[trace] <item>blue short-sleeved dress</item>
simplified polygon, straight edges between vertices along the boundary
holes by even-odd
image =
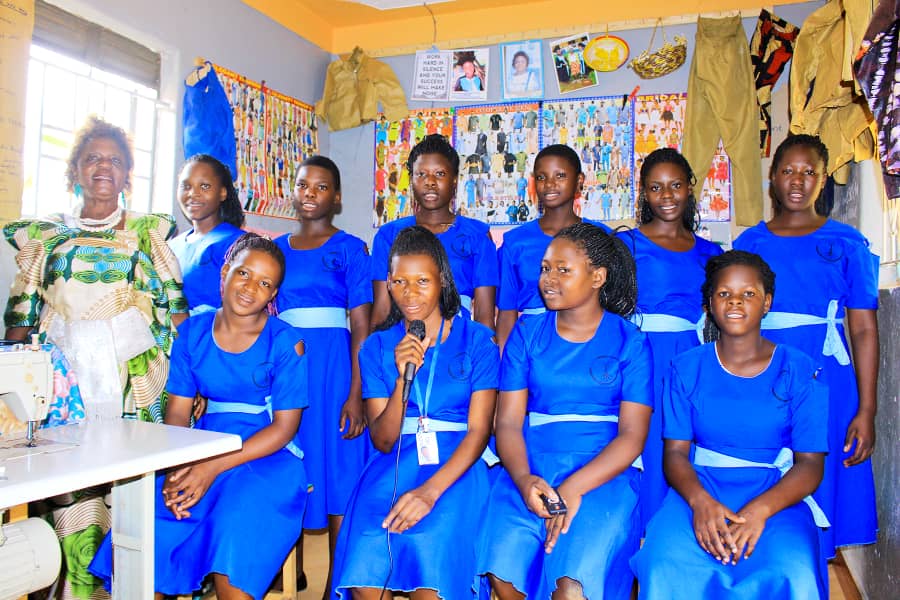
[[[539,313],[544,311],[545,307],[538,288],[538,283],[542,258],[553,237],[544,233],[537,219],[514,228],[504,233],[503,242],[499,250],[500,280],[497,298],[497,306],[499,310],[512,310],[529,313]],[[583,220],[599,227],[607,232],[611,232],[608,227],[598,222],[585,219]]]
[[[296,437],[285,448],[233,468],[219,475],[199,502],[190,509],[191,517],[178,521],[161,500],[163,475],[156,480],[155,552],[155,591],[166,594],[183,594],[199,589],[206,575],[213,572],[227,575],[232,585],[261,600],[301,532],[301,520],[306,500],[306,479],[301,452]],[[271,411],[301,409],[307,406],[307,361],[296,354],[295,348],[301,334],[277,319],[270,318],[254,343],[241,354],[221,350],[212,334],[215,312],[209,311],[190,318],[182,324],[173,348],[167,391],[172,394],[191,398],[198,393],[209,399],[207,411],[195,428],[240,435],[244,441],[272,423]],[[111,570],[111,548],[108,535],[91,565],[91,571],[108,582]]]
[[[382,587],[387,580],[387,589],[409,591],[421,588],[437,589],[440,598],[453,599],[472,597],[476,571],[476,541],[489,488],[486,464],[480,459],[442,495],[431,512],[413,527],[401,534],[391,534],[390,546],[393,557],[393,569],[388,580],[389,560],[386,532],[380,525],[392,506],[397,446],[388,454],[376,452],[367,465],[351,497],[340,533],[335,556],[333,581],[337,597],[349,598],[352,587]],[[448,337],[441,345],[437,365],[433,364],[434,347],[427,349],[424,364],[415,375],[423,394],[430,371],[436,369],[428,409],[428,418],[456,423],[467,423],[471,396],[475,391],[496,389],[498,385],[499,355],[489,330],[481,324],[456,316]],[[362,346],[360,358],[364,398],[388,398],[398,374],[394,359],[394,348],[406,333],[402,322],[388,330],[374,333]],[[448,460],[466,435],[466,431],[439,431],[437,435],[440,465],[418,465],[415,435],[401,435],[396,498],[425,482]],[[406,416],[420,417],[421,400],[414,391],[410,396]]]
[[[702,343],[702,329],[704,312],[702,307],[701,288],[705,278],[705,266],[708,259],[723,252],[718,245],[695,235],[695,244],[691,249],[683,252],[669,250],[655,243],[637,228],[618,234],[634,256],[637,272],[638,294],[636,315],[632,319],[647,335],[653,355],[653,386],[656,409],[652,415],[646,444],[642,456],[644,468],[642,479],[641,498],[642,521],[644,526],[658,508],[668,488],[663,472],[662,458],[663,450],[661,403],[664,379],[673,357]],[[687,328],[692,324],[696,324],[692,330]]]
[[[372,301],[372,290],[369,278],[370,269],[368,251],[363,240],[339,230],[319,248],[298,251],[290,246],[290,235],[281,236],[274,241],[283,251],[286,261],[285,277],[276,300],[279,317],[298,328],[305,343],[307,361],[311,375],[309,385],[310,408],[305,413],[300,429],[301,444],[308,455],[305,465],[311,489],[304,519],[304,529],[326,528],[328,515],[342,515],[356,480],[366,461],[370,444],[365,433],[352,440],[345,440],[339,428],[341,410],[350,393],[351,373],[350,332],[347,325],[347,311]]]
[[[518,320],[505,347],[501,367],[501,391],[528,390],[528,411],[524,431],[530,469],[555,487],[598,455],[617,434],[617,422],[556,422],[535,426],[529,422],[536,414],[608,416],[618,418],[622,400],[652,406],[653,396],[648,383],[653,365],[645,335],[632,324],[607,310],[591,340],[581,343],[568,342],[557,334],[555,312],[549,312]],[[633,578],[627,562],[638,548],[641,532],[638,502],[640,472],[631,466],[622,473],[585,495],[568,533],[561,535],[551,554],[544,553],[545,521],[529,510],[508,473],[503,470],[492,488],[480,544],[478,571],[511,583],[529,599],[549,599],[559,578],[567,577],[580,583],[586,598],[629,598]]]
[[[824,480],[814,496],[833,526],[824,531],[823,540],[826,557],[835,556],[835,547],[876,542],[877,518],[871,460],[846,469],[841,462],[850,454],[843,452],[846,429],[858,410],[859,400],[855,372],[851,363],[843,328],[845,309],[877,309],[878,257],[870,253],[868,240],[852,227],[829,219],[817,230],[805,236],[787,237],[774,235],[763,222],[747,230],[734,241],[734,248],[760,254],[776,273],[776,293],[769,313],[762,323],[763,335],[777,344],[789,344],[819,361],[823,368],[820,379],[829,389],[829,453],[826,458]],[[777,313],[796,313],[823,318],[834,316],[834,325],[818,324],[776,329],[769,327],[782,324],[772,319],[782,317]],[[830,329],[835,344],[828,346],[827,336]]]
[[[783,447],[798,452],[827,452],[827,390],[815,378],[816,366],[808,356],[788,346],[778,345],[766,370],[752,378],[733,375],[719,363],[715,344],[706,344],[677,356],[673,361],[664,402],[664,434],[667,439],[694,441],[697,446],[749,461],[771,463]],[[827,566],[819,548],[818,531],[809,507],[803,501],[769,517],[752,557],[739,560],[737,565],[723,565],[701,548],[694,535],[691,509],[674,488],[669,490],[658,512],[649,522],[643,547],[630,562],[638,578],[641,600],[669,600],[675,598],[808,600],[818,598],[827,599]],[[776,484],[781,476],[777,469],[753,467],[695,467],[700,483],[717,500],[735,511]]]
[[[244,231],[227,222],[222,222],[205,235],[189,242],[187,237],[193,233],[193,229],[181,234],[169,241],[169,245],[178,260],[182,272],[184,292],[192,315],[201,312],[221,307],[220,279],[226,252],[236,239],[242,235]]]
[[[465,317],[470,315],[475,289],[481,287],[497,287],[499,283],[497,249],[490,235],[488,226],[477,220],[461,216],[456,216],[452,225],[444,232],[437,235],[447,253],[457,290],[460,295]],[[400,231],[416,224],[415,215],[387,223],[380,227],[373,241],[371,281],[386,281],[390,265],[388,263],[391,246]]]

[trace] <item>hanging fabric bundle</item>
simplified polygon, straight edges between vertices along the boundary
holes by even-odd
[[[236,149],[232,109],[227,96],[218,79],[211,62],[198,59],[195,67],[185,79],[185,92],[183,100],[183,146],[186,159],[196,154],[209,154],[227,166],[233,179],[237,179],[236,160]]]
[[[629,67],[633,69],[638,76],[644,79],[657,78],[672,72],[681,66],[686,60],[687,41],[685,37],[676,35],[674,39],[674,44],[669,42],[662,26],[662,19],[658,19],[653,31],[650,42],[647,49],[629,63]],[[657,28],[662,28],[664,43],[658,50],[651,52]]]
[[[347,59],[339,59],[328,66],[322,99],[316,105],[316,114],[327,121],[331,131],[352,128],[374,120],[378,113],[377,103],[381,102],[385,116],[390,121],[396,121],[408,117],[408,109],[404,92],[393,70],[385,63],[368,57],[361,48],[356,47]]]

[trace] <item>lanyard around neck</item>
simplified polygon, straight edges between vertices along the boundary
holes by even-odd
[[[418,381],[418,379],[414,379],[413,383],[421,418],[427,418],[428,412],[428,405],[433,385],[434,376],[437,369],[437,363],[442,340],[445,321],[442,316],[438,337],[435,344],[432,360],[430,365],[425,395],[423,399]]]

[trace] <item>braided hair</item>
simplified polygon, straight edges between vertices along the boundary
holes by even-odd
[[[640,169],[640,187],[637,218],[638,225],[648,224],[655,218],[646,195],[647,180],[653,168],[660,164],[672,164],[683,171],[686,181],[691,187],[691,191],[688,197],[686,206],[682,216],[682,224],[689,232],[696,232],[700,225],[700,217],[694,192],[694,188],[697,183],[697,179],[688,161],[681,153],[674,149],[666,147],[657,149],[645,157]]]
[[[409,154],[406,165],[409,173],[412,174],[415,162],[421,155],[428,154],[438,154],[444,156],[450,164],[452,173],[451,177],[457,177],[459,173],[460,158],[456,151],[443,135],[435,133],[427,135],[422,141],[413,146]]]
[[[286,266],[285,258],[281,249],[269,238],[253,232],[247,232],[236,239],[229,248],[225,255],[225,263],[230,265],[239,254],[245,251],[260,251],[266,253],[276,261],[280,267],[281,273],[277,283],[276,288],[280,286],[284,278]]]
[[[791,134],[780,143],[773,156],[769,172],[769,180],[772,181],[786,152],[794,147],[803,147],[809,149],[819,156],[826,168],[829,160],[829,153],[827,148],[818,136],[803,134]],[[822,189],[819,196],[815,202],[815,210],[818,215],[828,216],[830,209],[825,197],[825,185]],[[781,202],[774,193],[773,186],[769,185],[769,190],[773,212],[776,216],[781,213],[782,207]]]
[[[553,239],[565,239],[572,242],[585,252],[589,261],[594,268],[605,268],[607,272],[606,282],[599,290],[599,302],[604,309],[626,318],[632,315],[636,306],[637,294],[636,266],[633,257],[622,240],[614,235],[607,234],[603,229],[589,223],[581,222],[567,227],[559,231]]]
[[[441,291],[439,305],[441,314],[444,319],[451,319],[459,312],[461,304],[460,298],[455,283],[447,254],[442,244],[432,232],[421,226],[413,226],[401,230],[395,239],[391,247],[388,260],[388,271],[395,256],[420,255],[429,256],[437,266],[441,277]],[[390,303],[390,310],[385,320],[374,329],[377,331],[387,330],[403,319],[403,315],[393,298],[389,293]]]
[[[720,255],[709,258],[705,267],[705,279],[701,287],[702,304],[707,317],[704,329],[704,342],[716,341],[719,337],[719,329],[713,318],[710,307],[712,296],[718,283],[718,277],[723,270],[736,265],[745,266],[755,269],[759,276],[765,292],[774,298],[775,286],[775,274],[767,263],[757,254],[739,250],[730,250]]]
[[[193,155],[185,161],[182,170],[195,163],[202,163],[207,165],[212,169],[220,184],[226,191],[226,199],[220,204],[219,213],[222,220],[238,228],[243,226],[245,218],[242,206],[229,169],[226,165],[211,155],[201,153]]]

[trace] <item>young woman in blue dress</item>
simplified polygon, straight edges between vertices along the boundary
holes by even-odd
[[[401,231],[391,246],[388,286],[391,306],[388,317],[363,344],[359,358],[370,436],[378,452],[368,462],[348,504],[335,555],[334,577],[336,597],[362,599],[393,598],[395,592],[405,592],[414,600],[472,597],[476,571],[475,543],[488,490],[487,467],[480,458],[490,437],[498,383],[499,355],[490,329],[458,314],[460,304],[448,258],[436,235],[418,225]],[[418,368],[407,402],[403,398],[405,370],[409,363]],[[425,325],[423,339],[408,331],[415,321]]]
[[[486,575],[500,600],[528,598],[628,598],[634,581],[627,562],[638,548],[641,532],[638,503],[639,470],[633,465],[643,449],[654,400],[649,384],[652,362],[646,336],[627,320],[635,306],[637,292],[634,261],[621,239],[585,222],[562,229],[549,245],[541,263],[539,286],[548,312],[519,319],[503,352],[496,430],[497,445],[504,469],[491,489],[479,552],[479,574]],[[543,499],[562,500],[568,510],[562,514],[550,513]]]
[[[643,161],[640,172],[640,190],[637,228],[619,234],[632,252],[636,263],[638,286],[637,311],[631,320],[647,334],[653,356],[653,384],[655,407],[642,457],[644,468],[641,491],[642,523],[646,523],[658,508],[667,490],[662,464],[663,447],[661,407],[664,377],[674,356],[702,343],[705,319],[700,291],[704,278],[704,267],[709,258],[723,253],[719,246],[695,234],[700,222],[694,190],[696,179],[688,161],[675,149],[663,148],[652,151]]]
[[[816,136],[796,135],[787,137],[775,151],[770,172],[770,187],[774,217],[745,231],[734,241],[734,248],[760,254],[778,275],[779,295],[761,326],[765,336],[774,342],[788,344],[815,358],[823,368],[821,379],[829,388],[829,450],[825,464],[825,477],[814,495],[833,525],[822,534],[826,557],[835,557],[836,547],[876,542],[877,522],[873,474],[870,458],[874,448],[879,346],[876,314],[878,302],[878,257],[871,253],[868,240],[853,227],[827,218],[816,209],[825,183],[828,150]],[[852,347],[852,357],[844,333],[844,321]]]
[[[368,456],[368,443],[364,435],[365,418],[357,356],[361,344],[368,334],[372,298],[368,250],[363,241],[335,227],[332,221],[341,204],[341,178],[337,165],[327,157],[315,155],[303,161],[297,173],[292,202],[300,223],[297,232],[279,237],[274,242],[286,256],[286,276],[275,302],[279,318],[297,328],[305,341],[310,372],[317,375],[310,379],[310,407],[305,413],[300,439],[307,455],[304,461],[311,489],[304,518],[304,529],[329,529],[331,557],[347,501]],[[302,573],[302,545],[298,543],[298,562]]]
[[[448,257],[464,314],[494,330],[496,288],[499,282],[497,250],[486,224],[471,218],[454,214],[452,205],[456,191],[460,160],[456,151],[441,134],[431,134],[414,146],[410,152],[406,165],[410,175],[411,190],[415,204],[415,214],[382,225],[374,238],[372,253],[372,287],[374,300],[371,319],[373,328],[384,321],[390,310],[390,301],[385,279],[389,268],[388,257],[393,241],[401,230],[414,225],[422,226],[435,234],[443,245]]]
[[[244,222],[244,214],[228,168],[213,156],[198,153],[185,162],[180,175],[177,192],[178,201],[184,214],[191,222],[191,228],[170,241],[169,245],[177,258],[182,271],[184,290],[191,315],[221,307],[220,276],[226,251],[238,237],[244,233],[241,229]]]
[[[810,496],[822,479],[828,424],[827,390],[816,378],[818,371],[812,358],[789,346],[773,343],[760,335],[760,323],[772,305],[776,277],[760,256],[742,251],[729,251],[708,261],[702,297],[715,341],[684,352],[672,361],[664,404],[665,472],[671,486],[657,514],[650,520],[644,545],[630,563],[639,580],[640,599],[655,600],[678,598],[807,600],[827,597],[827,568],[821,552],[817,527],[829,524]]]
[[[188,427],[196,394],[209,399],[206,411],[195,428],[241,435],[242,450],[175,469],[157,479],[155,534],[155,586],[158,598],[199,590],[205,577],[211,574],[217,597],[224,599],[262,598],[300,533],[306,498],[306,476],[296,434],[307,399],[307,371],[303,342],[295,328],[268,315],[268,305],[274,300],[284,275],[284,257],[274,242],[250,232],[235,241],[221,270],[223,307],[186,319],[173,346],[167,390],[169,394],[165,424]],[[111,547],[108,536],[91,566],[92,571],[108,580],[111,569]]]
[[[584,179],[578,154],[571,147],[561,144],[554,144],[541,149],[535,160],[533,170],[535,189],[543,213],[540,218],[526,223],[506,232],[499,252],[500,270],[500,287],[498,292],[497,339],[502,350],[514,325],[521,314],[540,314],[546,310],[538,288],[541,260],[553,237],[563,228],[583,221],[574,211],[575,196],[583,186]],[[606,231],[610,230],[600,223],[592,223]]]

